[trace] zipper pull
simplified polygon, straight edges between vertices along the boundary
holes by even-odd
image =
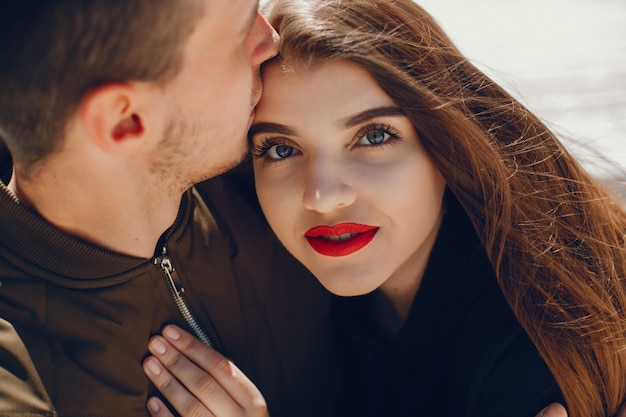
[[[208,346],[212,346],[211,342],[208,336],[197,321],[191,312],[182,296],[185,291],[183,287],[179,285],[179,281],[176,277],[176,271],[168,255],[165,245],[162,249],[162,256],[154,258],[154,264],[159,266],[163,270],[168,281],[175,301],[182,315],[194,334],[200,341]]]
[[[174,291],[177,297],[181,297],[184,292],[184,288],[179,285],[176,281],[172,275],[175,271],[170,258],[164,256],[159,258],[160,260],[160,266],[164,272],[170,283],[172,288]]]

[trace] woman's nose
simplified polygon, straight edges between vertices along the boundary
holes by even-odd
[[[351,205],[356,199],[356,190],[350,183],[349,179],[338,162],[332,163],[330,161],[327,163],[316,163],[311,165],[308,169],[306,175],[306,181],[303,199],[304,205],[308,210],[312,210],[321,213],[328,213],[334,210]]]

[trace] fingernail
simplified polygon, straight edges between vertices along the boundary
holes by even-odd
[[[176,327],[172,326],[166,326],[163,331],[163,335],[173,340],[178,340],[181,338],[181,334]]]
[[[154,339],[150,344],[150,350],[154,353],[159,355],[163,355],[167,351],[166,347],[160,340],[156,339]]]
[[[160,411],[160,407],[158,403],[154,398],[150,398],[148,401],[148,406],[151,412],[152,411],[153,413],[157,413]]]
[[[156,376],[160,375],[161,373],[161,367],[160,365],[156,359],[151,359],[147,361],[147,367],[149,372]]]

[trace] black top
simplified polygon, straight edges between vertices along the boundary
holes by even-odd
[[[339,416],[467,416],[532,417],[551,402],[564,402],[552,375],[512,313],[499,288],[492,268],[466,215],[459,207],[448,207],[421,286],[416,296],[404,327],[398,336],[392,340],[384,336],[376,326],[371,311],[372,295],[336,299],[334,309],[341,374]]]

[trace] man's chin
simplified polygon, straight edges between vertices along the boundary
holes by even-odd
[[[250,160],[249,158],[250,154],[249,149],[246,147],[244,151],[239,157],[237,160],[233,161],[230,165],[225,167],[225,169],[220,173],[222,174],[226,172],[230,171],[234,169],[238,169],[244,166],[248,165],[248,164]]]
[[[199,177],[195,183],[202,182],[216,177],[228,172],[232,170],[237,170],[237,171],[245,169],[250,166],[250,161],[248,148],[246,147],[245,149],[237,158],[225,163],[221,165],[216,165],[211,171],[206,173],[203,177]]]

